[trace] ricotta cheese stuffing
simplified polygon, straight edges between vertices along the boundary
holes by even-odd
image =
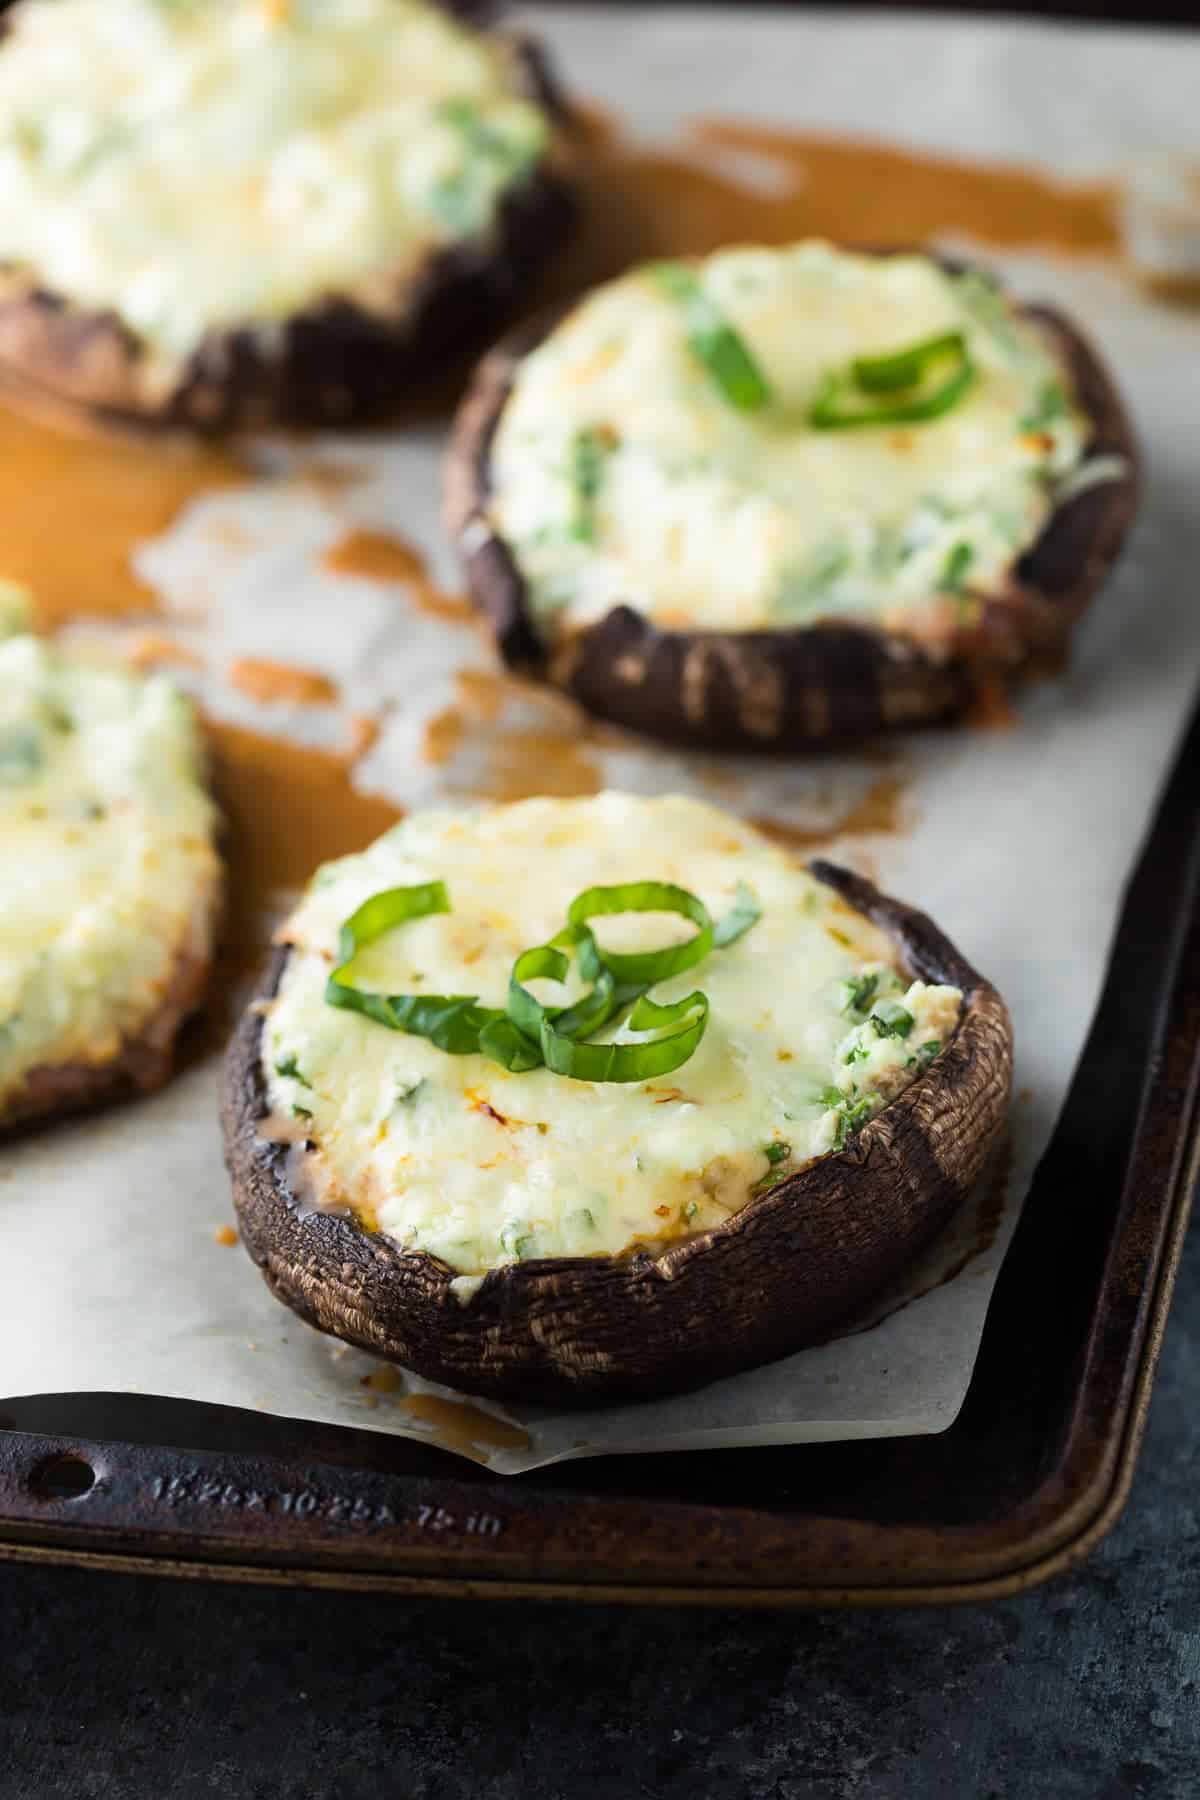
[[[31,635],[15,635],[0,644],[0,1109],[33,1068],[75,1062],[103,1064],[139,1035],[162,1005],[181,952],[207,957],[210,914],[221,871],[214,846],[215,810],[200,777],[201,752],[195,719],[189,701],[164,676],[142,677],[70,657]]]
[[[755,631],[865,615],[893,628],[919,628],[923,614],[969,627],[977,616],[977,601],[1037,536],[1086,447],[1089,428],[1046,344],[979,272],[950,273],[925,255],[865,256],[810,240],[785,248],[730,247],[691,267],[648,265],[596,290],[521,362],[490,448],[491,522],[508,544],[526,581],[535,627],[551,643],[627,604],[664,627]],[[827,381],[859,359],[882,358],[958,332],[975,374],[960,398],[931,419],[836,429],[816,427],[810,417]]]
[[[511,45],[459,23],[431,0],[21,0],[0,47],[0,261],[87,310],[112,310],[166,358],[188,355],[211,328],[277,321],[328,295],[352,292],[369,305],[372,278],[386,279],[386,298],[439,247],[487,233],[506,191],[528,171],[548,144],[547,116],[526,95]]]
[[[431,1252],[458,1273],[460,1298],[469,1299],[475,1275],[512,1260],[657,1248],[718,1224],[813,1157],[845,1144],[876,1110],[926,1068],[957,1026],[962,996],[957,989],[906,981],[894,971],[889,940],[756,831],[717,809],[682,797],[643,799],[610,791],[589,799],[538,799],[481,811],[412,814],[363,853],[323,866],[280,936],[293,949],[261,1032],[270,1135],[305,1135],[308,1152],[291,1152],[305,1205],[351,1213],[401,1244]],[[762,912],[738,940],[652,990],[655,1001],[678,1000],[699,987],[711,1002],[707,1030],[693,1056],[673,1073],[642,1082],[592,1083],[537,1068],[515,1074],[479,1054],[453,1055],[324,1001],[342,923],[367,899],[385,889],[444,880],[452,910],[410,920],[358,954],[355,983],[385,993],[474,994],[487,1006],[503,1006],[514,959],[561,930],[570,902],[585,888],[646,880],[687,887],[717,920],[730,912],[744,883]],[[628,914],[593,921],[602,948],[627,952],[655,948],[691,934],[677,915]],[[562,989],[529,983],[548,1004]],[[626,1023],[605,1034],[619,1042],[632,1035]]]

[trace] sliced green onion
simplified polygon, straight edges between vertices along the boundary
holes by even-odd
[[[960,358],[965,355],[965,340],[962,331],[953,331],[924,340],[904,349],[871,358],[855,358],[850,365],[855,384],[867,393],[891,393],[912,388],[918,384],[932,364],[950,355]]]
[[[353,960],[358,952],[401,924],[420,917],[451,912],[447,885],[439,879],[432,882],[384,890],[363,902],[341,927],[339,942],[339,967],[332,978],[340,976]]]
[[[459,1055],[477,1052],[482,1027],[504,1015],[500,1010],[481,1007],[474,995],[391,995],[358,987],[349,977],[359,952],[403,922],[452,910],[444,881],[387,889],[369,898],[341,926],[337,965],[328,978],[324,995],[328,1004],[359,1013],[392,1030],[425,1037],[446,1053]]]
[[[847,370],[831,371],[823,380],[809,410],[808,423],[816,429],[839,429],[926,421],[944,415],[965,395],[977,374],[962,333],[954,331],[880,358],[854,360]],[[906,385],[891,385],[902,372],[913,376]],[[938,381],[929,379],[948,363],[952,366]]]
[[[734,904],[730,911],[715,923],[713,930],[713,948],[727,948],[747,932],[762,916],[762,908],[751,890],[740,881],[736,887]]]
[[[940,1052],[942,1048],[941,1040],[931,1039],[920,1045],[913,1056],[908,1057],[905,1067],[915,1066],[922,1071],[927,1069]]]
[[[618,953],[597,946],[600,960],[618,982],[649,986],[672,977],[702,961],[714,946],[714,926],[706,906],[696,895],[673,884],[651,881],[643,881],[589,888],[577,896],[567,911],[571,926],[583,926],[593,917],[626,913],[673,913],[686,918],[698,927],[696,934],[687,941],[644,952]]]
[[[777,1140],[763,1146],[763,1153],[772,1167],[787,1159],[791,1152],[791,1144],[781,1140]]]
[[[383,891],[363,903],[340,928],[338,964],[326,982],[326,1003],[357,1012],[387,1028],[427,1038],[448,1054],[483,1054],[512,1072],[523,1072],[544,1065],[553,1072],[591,1081],[637,1082],[679,1068],[694,1052],[707,1028],[708,998],[698,991],[675,1003],[661,1005],[647,998],[647,988],[696,964],[719,942],[726,946],[748,931],[762,912],[750,890],[739,883],[733,908],[716,928],[699,897],[672,884],[646,881],[584,890],[570,906],[568,925],[550,942],[523,952],[513,964],[505,1010],[487,1007],[470,995],[386,994],[359,987],[351,977],[358,952],[407,920],[451,910],[445,883],[439,881]],[[659,950],[621,955],[601,950],[587,922],[592,916],[630,912],[675,912],[698,926],[692,939]],[[525,984],[538,979],[566,980],[573,950],[589,991],[569,1006],[544,1006]],[[595,1043],[584,1041],[632,1007],[630,1028],[654,1034],[636,1043]]]
[[[541,1047],[546,1066],[556,1074],[596,1082],[636,1082],[674,1071],[688,1061],[698,1047],[706,1029],[709,1012],[707,996],[696,991],[677,1002],[660,1006],[643,994],[630,1014],[629,1025],[632,1030],[656,1032],[655,1036],[636,1043],[599,1044],[582,1042],[559,1034],[548,1019],[541,1026]]]
[[[769,388],[746,343],[709,298],[695,272],[687,264],[666,262],[651,265],[650,272],[660,288],[683,308],[688,347],[709,374],[727,401],[740,411],[756,411],[766,405],[770,397]]]
[[[535,1044],[539,1042],[542,1024],[551,1021],[558,1035],[581,1038],[592,1035],[644,992],[644,987],[618,986],[611,971],[603,965],[594,937],[586,925],[567,927],[551,942],[522,953],[515,962],[510,977],[507,1011],[512,1024]],[[593,984],[591,991],[570,1007],[546,1007],[523,984],[534,979],[566,980],[571,965],[563,946],[578,948],[580,973]]]
[[[541,1066],[543,1061],[539,1045],[529,1040],[506,1015],[500,1015],[489,1020],[478,1033],[478,1051],[510,1072],[525,1072]]]
[[[523,985],[527,980],[550,979],[561,982],[566,979],[570,968],[569,957],[552,943],[525,951],[516,959],[511,973],[507,1015],[515,1028],[536,1043],[543,1021],[564,1009],[547,1008]]]

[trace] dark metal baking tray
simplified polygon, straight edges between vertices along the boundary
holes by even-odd
[[[589,1460],[518,1479],[497,1478],[411,1441],[228,1409],[137,1397],[75,1395],[0,1403],[0,1556],[206,1577],[461,1595],[788,1605],[928,1604],[993,1597],[1032,1585],[1084,1556],[1115,1522],[1129,1490],[1200,1156],[1200,710],[1189,727],[1125,896],[1103,992],[1072,1084],[996,1288],[968,1398],[953,1428],[935,1437]]]

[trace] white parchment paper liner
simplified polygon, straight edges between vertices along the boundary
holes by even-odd
[[[1079,318],[1118,372],[1144,440],[1149,470],[1143,517],[1127,560],[1080,633],[1071,671],[1022,697],[1016,730],[940,732],[907,743],[909,831],[842,847],[890,889],[923,905],[1008,998],[1019,1054],[1007,1202],[988,1246],[943,1282],[985,1232],[970,1212],[907,1285],[920,1295],[869,1329],[679,1400],[590,1414],[510,1413],[522,1431],[493,1430],[473,1405],[445,1443],[505,1473],[600,1453],[939,1432],[952,1422],[966,1391],[996,1271],[1061,1102],[1098,993],[1120,892],[1191,700],[1200,659],[1200,433],[1196,425],[1200,322],[1152,306],[1113,270],[1082,262],[990,257],[1029,295],[1057,300]],[[194,1068],[152,1101],[19,1142],[0,1161],[0,1393],[145,1392],[431,1437],[407,1403],[428,1384],[379,1385],[378,1365],[313,1333],[273,1302],[245,1255],[215,1241],[231,1212],[215,1117],[216,1067]],[[670,12],[558,11],[537,20],[567,71],[644,133],[665,136],[687,112],[723,112],[848,133],[879,133],[980,158],[1045,159],[1089,175],[1133,152],[1186,142],[1200,80],[1200,45],[1164,34],[924,20]],[[472,632],[413,610],[399,586],[332,575],[320,555],[355,524],[398,528],[453,578],[435,519],[439,433],[414,433],[273,453],[261,481],[198,502],[138,558],[180,637],[208,658],[198,689],[215,713],[313,741],[343,742],[351,713],[386,708],[381,735],[355,777],[405,806],[471,795],[500,735],[522,722],[518,702],[440,767],[420,756],[425,722],[453,698],[456,670],[494,665]],[[608,783],[649,792],[688,789],[754,814],[810,826],[835,818],[880,772],[868,758],[754,765],[634,746],[602,753]],[[342,688],[340,708],[258,707],[224,683],[221,672],[239,654],[319,666]],[[363,473],[344,488],[303,478],[314,451]],[[897,69],[905,71],[903,117],[895,117]]]

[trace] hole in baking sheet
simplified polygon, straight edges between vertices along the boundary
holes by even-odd
[[[88,1462],[81,1457],[62,1453],[49,1459],[35,1470],[31,1479],[31,1486],[37,1496],[48,1499],[72,1499],[81,1497],[91,1490],[97,1479],[96,1472]]]

